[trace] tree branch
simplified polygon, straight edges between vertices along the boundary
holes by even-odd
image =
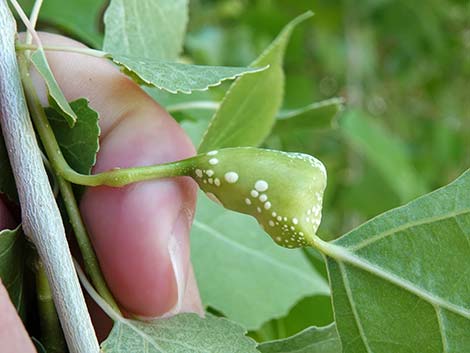
[[[23,94],[15,51],[16,24],[5,0],[0,0],[0,27],[2,34],[0,38],[0,119],[4,138],[15,178],[22,212],[23,231],[32,239],[44,264],[56,307],[69,348],[71,353],[99,353],[99,347],[74,267],[66,239],[63,223],[49,183]]]

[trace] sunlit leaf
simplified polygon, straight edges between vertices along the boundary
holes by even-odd
[[[62,91],[57,82],[53,74],[47,61],[45,53],[43,49],[38,49],[31,54],[31,60],[37,70],[45,81],[48,90],[49,96],[49,103],[57,109],[61,111],[61,114],[65,120],[66,120],[70,127],[73,127],[77,119],[76,115],[70,106]]]
[[[125,56],[138,56],[142,58],[157,60],[175,60],[181,52],[188,18],[188,0],[112,0],[104,16],[105,27],[104,50],[108,52],[121,54]]]
[[[331,243],[319,243],[320,248],[328,255],[328,267],[332,289],[336,323],[345,353],[434,352],[466,352],[470,346],[470,288],[467,280],[470,263],[470,199],[467,194],[470,187],[470,172],[466,172],[454,182],[434,192],[417,199],[404,206],[385,213]]]
[[[277,113],[282,104],[284,85],[284,75],[282,66],[285,49],[293,30],[299,23],[312,16],[309,11],[290,22],[266,50],[253,62],[251,66],[258,67],[269,65],[268,69],[256,75],[241,77],[234,82],[225,96],[219,108],[214,115],[199,147],[199,151],[203,152],[218,148],[244,146],[257,146],[262,143],[273,127]]]

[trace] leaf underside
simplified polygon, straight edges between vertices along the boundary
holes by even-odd
[[[177,59],[182,50],[188,17],[188,0],[112,0],[106,11],[104,18],[105,27],[104,50],[111,53],[117,53],[127,56],[135,56],[137,52],[139,57],[154,60],[172,61]]]
[[[341,343],[334,323],[324,327],[310,327],[288,338],[268,342],[264,342],[258,346],[258,350],[263,353],[341,353]]]
[[[166,61],[161,61],[121,55],[115,54],[108,55],[114,63],[121,67],[123,72],[135,81],[140,84],[158,88],[165,90],[171,93],[184,93],[189,94],[194,91],[199,91],[206,90],[210,87],[219,85],[225,80],[233,79],[249,73],[254,73],[266,69],[266,67],[249,68],[237,67],[209,66],[192,65]]]
[[[240,326],[226,319],[208,315],[205,319],[195,314],[181,314],[167,319],[162,319],[146,322],[123,319],[116,321],[110,335],[102,344],[102,351],[106,353],[127,353],[131,352],[154,353],[197,353],[201,352],[210,353],[256,353],[256,342],[245,335],[246,331]]]
[[[470,173],[468,171],[451,184],[399,208],[386,212],[325,247],[333,251],[327,263],[332,288],[336,322],[345,353],[418,352],[428,353],[441,352],[455,353],[470,352],[470,284],[468,280],[470,268],[470,200],[467,193],[470,188]]]

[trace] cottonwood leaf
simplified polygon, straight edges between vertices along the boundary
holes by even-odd
[[[410,352],[431,353],[461,353],[470,351],[470,285],[468,280],[470,265],[470,199],[467,194],[470,189],[470,170],[454,182],[436,191],[417,199],[402,207],[386,212],[331,243],[319,242],[319,246],[328,256],[327,262],[332,289],[336,323],[345,353],[390,353]]]
[[[176,93],[180,92],[189,94],[193,91],[202,90],[206,90],[210,87],[220,85],[222,81],[236,78],[249,73],[255,73],[266,69],[266,67],[253,67],[249,68],[237,67],[210,66],[194,65],[165,61],[161,61],[140,57],[136,57],[113,54],[108,54],[112,61],[121,67],[123,72],[140,84],[163,89],[171,93]]]
[[[303,297],[318,294],[329,295],[329,289],[323,277],[316,272],[305,257],[301,250],[287,250],[278,246],[267,236],[254,219],[248,216],[228,211],[201,195],[198,199],[198,205],[191,236],[192,258],[199,287],[204,305],[212,307],[249,329],[258,329],[264,322],[274,318],[285,316],[291,307]]]
[[[39,20],[56,26],[67,33],[79,38],[84,41],[92,45],[96,48],[100,47],[102,42],[102,35],[99,30],[100,18],[103,7],[106,2],[105,0],[68,0],[65,2],[62,0],[48,0],[43,2],[39,16]],[[32,0],[22,0],[20,3],[27,14],[30,13],[34,3]]]
[[[303,131],[315,129],[327,128],[331,128],[335,117],[343,110],[344,99],[340,98],[332,98],[323,101],[312,103],[304,107],[296,109],[282,111],[278,114],[276,122],[272,132],[274,134],[287,134],[297,130]]]
[[[90,174],[92,168],[96,161],[96,155],[99,149],[99,137],[100,133],[98,113],[88,106],[88,100],[83,97],[70,103],[71,107],[78,118],[74,127],[70,128],[63,118],[61,112],[52,107],[46,108],[46,114],[48,118],[62,152],[69,165],[75,170],[82,174]]]
[[[15,182],[9,159],[6,147],[4,141],[3,136],[0,131],[0,193],[4,193],[10,200],[18,203],[18,196]]]
[[[53,74],[47,61],[45,53],[43,49],[36,49],[31,55],[31,60],[37,70],[44,80],[48,90],[49,97],[49,101],[50,105],[61,111],[63,117],[67,122],[70,127],[73,127],[77,119],[76,115],[70,106],[58,84]]]
[[[417,174],[411,163],[409,154],[406,150],[404,144],[383,127],[378,120],[373,120],[364,113],[357,111],[349,111],[342,115],[340,122],[340,127],[345,137],[380,171],[384,178],[393,189],[402,201],[406,202],[424,193],[426,188],[422,181]]]
[[[105,29],[104,50],[108,52],[121,54],[127,56],[134,56],[137,52],[140,57],[155,60],[157,59],[171,61],[176,59],[182,50],[185,32],[188,19],[188,0],[112,0],[104,16]]]
[[[9,294],[10,298],[18,313],[22,316],[24,316],[25,304],[25,282],[24,284],[25,266],[26,245],[20,225],[16,229],[12,230],[5,229],[0,232],[0,277]]]
[[[311,327],[304,330],[295,335],[285,339],[277,340],[263,343],[258,346],[259,351],[263,353],[342,353],[341,344],[336,329],[335,324],[334,323],[324,327]]]
[[[284,91],[284,74],[282,68],[284,53],[291,34],[297,24],[312,16],[312,12],[307,12],[290,22],[264,52],[252,63],[251,67],[261,67],[269,65],[268,69],[256,75],[249,75],[241,77],[234,82],[226,94],[219,108],[214,115],[198,149],[201,152],[206,152],[216,148],[244,146],[257,146],[261,144],[273,127],[277,113],[281,105]]]
[[[109,336],[102,344],[102,352],[107,353],[125,353],[134,352],[157,353],[239,353],[256,353],[256,342],[245,335],[246,331],[240,326],[224,318],[219,318],[212,316],[200,318],[197,314],[182,314],[166,319],[162,319],[146,322],[130,320],[122,318],[116,321]]]

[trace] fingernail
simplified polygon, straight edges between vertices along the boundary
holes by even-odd
[[[140,319],[147,320],[169,317],[175,315],[181,311],[186,290],[187,281],[190,261],[189,236],[192,220],[192,214],[190,210],[185,208],[181,210],[174,224],[170,235],[168,239],[168,251],[176,285],[177,297],[174,305],[170,310],[158,317],[145,317],[139,316]]]

